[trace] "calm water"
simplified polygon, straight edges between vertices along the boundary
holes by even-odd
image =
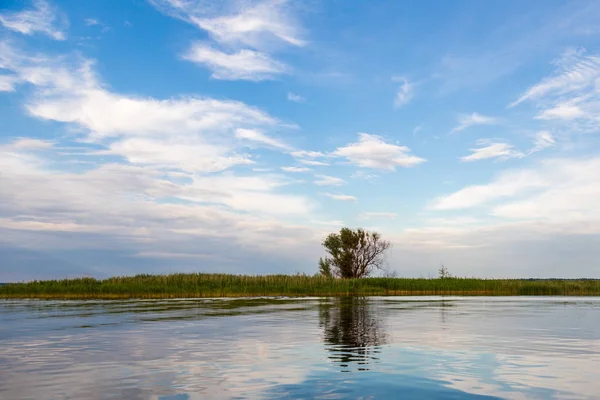
[[[0,300],[0,399],[145,399],[312,398],[334,399],[342,398],[463,399],[496,398],[519,399],[600,399],[600,298],[424,298],[378,298],[220,300],[70,301]]]

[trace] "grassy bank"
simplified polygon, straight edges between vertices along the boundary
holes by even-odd
[[[0,286],[0,298],[64,298],[89,299],[216,297],[267,296],[331,296],[354,295],[482,295],[499,296],[522,295],[549,295],[600,296],[600,280],[521,280],[517,279],[503,280],[459,278],[439,279],[374,278],[347,280],[329,279],[318,276],[290,275],[250,276],[217,274],[172,274],[170,275],[140,275],[129,277],[116,277],[100,280],[91,278],[39,281],[24,283],[13,283]]]

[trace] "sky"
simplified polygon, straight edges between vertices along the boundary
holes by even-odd
[[[0,281],[172,272],[279,273],[316,273],[324,236],[345,226],[378,231],[393,244],[386,267],[404,277],[434,277],[442,263],[453,275],[475,277],[600,277],[600,3],[595,1],[371,1],[311,0],[304,1],[110,0],[87,2],[74,0],[2,0],[0,12]]]

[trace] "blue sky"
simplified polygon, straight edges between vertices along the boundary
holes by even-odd
[[[108,0],[100,2],[7,0],[0,12],[0,281],[90,274],[98,276],[144,272],[217,271],[240,273],[315,273],[322,237],[344,225],[378,230],[394,244],[388,267],[405,276],[434,276],[441,262],[459,276],[507,277],[532,276],[599,277],[600,124],[600,4],[593,1],[445,1],[405,2],[284,1]]]

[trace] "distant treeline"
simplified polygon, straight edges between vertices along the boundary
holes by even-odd
[[[565,281],[600,281],[600,279],[594,278],[524,278],[521,280],[532,281],[556,281],[560,280]]]
[[[600,296],[600,279],[490,279],[456,278],[431,279],[391,278],[335,279],[320,276],[296,275],[273,275],[257,276],[197,273],[199,274],[139,275],[128,277],[115,277],[101,280],[92,278],[38,281],[23,283],[11,283],[0,286],[0,298],[74,298],[78,299],[167,298],[274,296],[334,296],[357,295],[476,295],[499,296],[540,295]]]

